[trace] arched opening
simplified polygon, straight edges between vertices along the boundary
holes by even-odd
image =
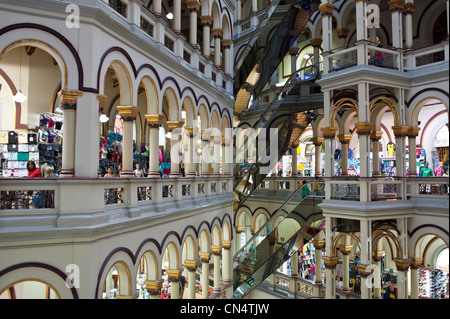
[[[66,76],[63,72],[65,65],[58,52],[51,48],[39,43],[32,45],[24,45],[25,42],[6,49],[0,55],[0,144],[3,153],[10,152],[13,156],[3,158],[0,168],[2,177],[28,177],[27,162],[32,160],[41,172],[38,177],[58,177],[62,167],[63,112],[58,95],[62,87],[66,87]],[[22,93],[22,99],[17,94]]]
[[[0,300],[3,299],[60,299],[58,292],[49,284],[45,282],[38,280],[25,280],[16,283],[10,286],[1,292],[0,293]]]
[[[129,270],[127,266],[124,262],[119,261],[114,264],[108,271],[103,284],[102,293],[102,299],[116,299],[119,295],[124,296],[129,296],[131,293],[131,279]]]

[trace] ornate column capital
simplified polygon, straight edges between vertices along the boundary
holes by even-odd
[[[172,131],[178,128],[181,128],[184,123],[185,122],[179,121],[167,121],[167,123],[168,131]]]
[[[325,241],[323,240],[313,240],[312,243],[314,245],[315,249],[323,249],[325,246]]]
[[[135,295],[116,295],[116,299],[138,299],[139,295],[137,292]]]
[[[151,281],[148,280],[144,281],[146,288],[150,295],[159,295],[160,293],[163,281],[164,280],[155,281]]]
[[[409,267],[410,267],[411,259],[394,259],[394,261],[396,265],[397,271],[404,271],[402,272],[408,271]]]
[[[338,245],[338,247],[342,254],[350,254],[353,248],[353,245]]]
[[[299,48],[297,47],[291,47],[289,50],[289,55],[294,56],[296,56],[298,54],[299,50]]]
[[[211,16],[201,16],[200,18],[200,22],[202,26],[212,26],[213,22],[213,20]]]
[[[222,41],[222,46],[224,49],[228,49],[231,48],[232,43],[233,43],[231,39],[225,39],[223,40]]]
[[[200,3],[196,0],[189,0],[186,2],[187,8],[190,12],[195,11],[195,12],[199,12],[200,8]]]
[[[211,246],[211,251],[213,255],[220,256],[220,255],[222,251],[222,246]]]
[[[416,138],[418,136],[420,129],[419,127],[409,127],[407,134],[408,138]]]
[[[336,256],[323,256],[322,259],[324,264],[327,269],[335,269],[339,258]]]
[[[311,46],[315,48],[317,47],[320,48],[322,44],[323,39],[322,41],[322,39],[317,39],[318,38],[314,39],[311,39],[310,42]]]
[[[423,264],[423,258],[413,258],[412,260],[411,258],[410,268],[412,269],[416,269],[420,268]]]
[[[349,29],[345,28],[341,28],[336,30],[336,35],[337,33],[338,38],[346,38],[349,32]]]
[[[334,139],[337,131],[338,130],[337,127],[324,127],[321,129],[323,137],[326,139]]]
[[[313,136],[312,141],[315,146],[321,146],[323,142],[324,138],[322,137],[314,137]]]
[[[324,3],[326,4],[321,4],[319,7],[320,14],[323,16],[327,16],[332,17],[333,15],[333,11],[335,7],[333,4],[329,3]]]
[[[410,128],[407,126],[400,125],[398,126],[392,126],[393,131],[394,135],[396,138],[400,137],[404,137],[408,136],[408,132]]]
[[[403,14],[412,14],[414,13],[416,8],[416,4],[414,3],[412,3],[408,2],[403,5]]]
[[[76,110],[78,97],[83,95],[83,92],[74,90],[65,90],[65,89],[58,92],[58,98],[59,96],[61,106],[63,110]]]
[[[162,115],[154,114],[147,114],[145,115],[146,121],[147,123],[150,128],[158,128],[162,125],[163,117]]]
[[[169,280],[172,282],[177,282],[179,281],[182,274],[182,269],[176,269],[174,270],[166,270],[168,275]]]
[[[184,129],[187,133],[187,134],[189,137],[193,137],[195,129],[194,127],[189,127],[185,126]]]
[[[104,109],[108,100],[108,97],[104,95],[100,94],[98,94],[97,97],[99,101],[99,112],[102,112]]]
[[[367,269],[369,265],[361,264],[360,263],[358,267],[361,278],[365,278],[374,272],[374,269]]]
[[[234,226],[235,228],[236,233],[240,233],[244,231],[244,227],[242,226]]]
[[[385,255],[385,251],[373,251],[372,258],[375,261],[380,261]]]
[[[139,113],[139,108],[136,106],[117,106],[117,109],[124,122],[130,121],[134,121],[137,117]]]
[[[215,28],[213,29],[212,30],[212,34],[213,38],[218,38],[222,39],[223,37],[223,30],[219,28]]]
[[[210,255],[212,255],[208,252],[209,253],[204,253],[200,252],[199,254],[200,258],[203,263],[209,263],[210,259]]]
[[[340,143],[343,144],[348,144],[352,137],[352,135],[350,134],[341,134],[337,135],[338,138]]]
[[[291,146],[293,148],[297,148],[299,146],[300,142],[301,141],[297,140],[293,142]]]
[[[185,266],[188,271],[196,271],[197,267],[197,261],[195,260],[185,260]]]
[[[224,250],[228,250],[231,249],[231,241],[222,241],[222,246]]]
[[[381,139],[383,132],[381,131],[372,131],[370,137],[371,140],[374,141],[379,141]]]
[[[391,0],[388,2],[389,8],[389,10],[392,12],[390,13],[397,12],[402,12],[404,4],[404,0]]]
[[[360,122],[355,124],[358,136],[367,136],[371,134],[372,130],[372,123],[370,122]]]

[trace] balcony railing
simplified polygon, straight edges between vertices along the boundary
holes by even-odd
[[[357,55],[357,48],[356,46],[328,55],[329,63],[329,70],[327,71],[332,72],[337,71],[349,68],[357,65],[358,64]]]
[[[445,42],[435,45],[428,47],[415,50],[404,53],[404,58],[405,70],[414,70],[426,68],[432,66],[441,64],[444,62],[449,60],[449,42],[445,40]]]
[[[45,224],[53,226],[78,226],[90,225],[126,216],[130,217],[146,213],[166,211],[178,211],[191,205],[195,207],[222,200],[228,196],[233,196],[226,190],[232,190],[232,177],[171,178],[84,178],[62,179],[48,178],[22,179],[0,178],[0,223],[2,227],[11,226],[17,227],[24,226],[21,221],[9,219],[10,216],[19,216],[33,227],[33,220],[39,219],[39,225]],[[110,210],[116,213],[109,214]]]

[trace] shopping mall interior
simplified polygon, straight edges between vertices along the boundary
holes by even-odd
[[[449,299],[449,0],[17,0],[0,2],[0,299]]]

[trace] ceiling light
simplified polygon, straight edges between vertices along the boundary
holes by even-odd
[[[169,12],[166,16],[166,18],[170,20],[173,19],[173,14]]]
[[[310,58],[310,55],[309,54],[305,54],[304,56],[304,60],[305,58],[306,60]]]
[[[99,119],[100,121],[100,122],[104,123],[108,121],[109,119],[105,114],[101,114]]]
[[[16,93],[17,94],[13,96],[13,100],[16,102],[21,103],[27,100],[27,98],[20,90]]]

